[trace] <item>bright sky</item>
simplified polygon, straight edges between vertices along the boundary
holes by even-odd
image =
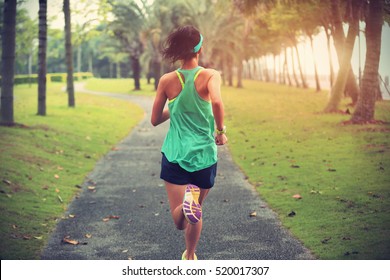
[[[323,74],[327,75],[329,72],[328,51],[327,50],[326,37],[324,33],[321,33],[315,38],[314,43],[315,55],[318,67],[319,74]],[[379,71],[383,78],[390,75],[390,27],[386,24],[384,24],[382,32],[382,38],[381,57]],[[48,18],[51,19],[50,27],[55,28],[63,29],[64,23],[64,19],[62,10],[63,0],[48,0]],[[301,55],[302,62],[305,73],[309,74],[313,73],[313,57],[309,42],[299,45],[299,51]],[[38,0],[26,0],[26,3],[22,5],[27,8],[32,18],[37,18],[39,6]],[[357,76],[359,72],[359,41],[357,37],[352,60],[352,65],[354,69],[354,72]],[[364,33],[361,31],[360,42],[360,60],[361,70],[363,73],[364,67],[366,50]],[[83,16],[72,14],[72,21],[81,24],[90,19],[94,15],[87,16]],[[332,43],[333,61],[336,71],[338,67],[337,58]],[[78,4],[78,1],[71,1],[71,8]],[[364,23],[361,24],[361,29],[364,29]]]

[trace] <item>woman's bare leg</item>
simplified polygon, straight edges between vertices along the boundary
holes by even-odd
[[[185,192],[186,185],[177,185],[165,182],[166,186],[166,190],[168,195],[168,199],[170,204],[171,214],[173,219],[176,226],[179,230],[185,230],[185,240],[187,252],[186,260],[194,259],[194,255],[197,244],[199,240],[202,228],[202,218],[198,223],[194,224],[189,224],[185,218],[182,210],[183,208],[183,200]],[[202,204],[208,193],[210,189],[200,189],[199,203]]]

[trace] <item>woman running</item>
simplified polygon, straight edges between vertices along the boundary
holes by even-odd
[[[209,191],[213,187],[217,168],[217,145],[223,145],[227,142],[226,131],[224,124],[224,107],[222,102],[220,89],[221,79],[219,72],[212,69],[205,69],[198,64],[202,49],[203,37],[194,26],[186,26],[177,29],[167,37],[166,47],[163,51],[163,57],[173,62],[181,61],[181,67],[175,71],[163,75],[159,82],[151,116],[151,123],[156,126],[170,119],[170,127],[162,146],[162,158],[160,178],[164,180],[173,219],[176,226],[179,230],[185,230],[185,243],[186,249],[181,256],[183,260],[196,260],[195,250],[202,230],[202,205]],[[167,101],[169,108],[164,108]]]

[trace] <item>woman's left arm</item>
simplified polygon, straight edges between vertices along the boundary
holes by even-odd
[[[165,89],[166,77],[162,76],[160,80],[158,86],[155,100],[153,105],[151,118],[151,122],[153,126],[156,126],[164,122],[170,118],[170,116],[168,108],[164,109],[166,101],[167,101],[167,97],[164,90]]]

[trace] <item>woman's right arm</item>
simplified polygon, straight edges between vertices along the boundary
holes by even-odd
[[[164,109],[167,98],[165,91],[166,77],[165,75],[161,77],[161,78],[158,85],[156,95],[152,109],[151,122],[153,126],[156,126],[164,122],[169,119],[170,116],[168,108]]]

